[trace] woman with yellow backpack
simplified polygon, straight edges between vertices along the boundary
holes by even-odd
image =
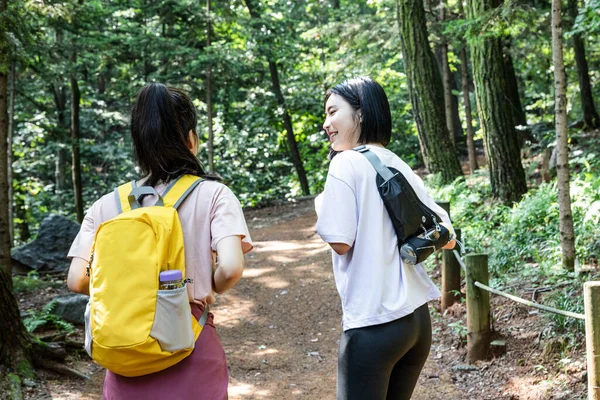
[[[215,301],[214,293],[221,293],[233,287],[243,275],[243,254],[253,249],[239,201],[225,185],[207,178],[196,156],[198,151],[197,118],[196,110],[190,98],[182,91],[159,84],[150,84],[139,90],[131,117],[131,132],[136,160],[145,177],[120,186],[96,201],[88,211],[68,254],[72,261],[68,276],[68,286],[72,291],[91,295],[86,314],[86,349],[92,358],[107,369],[104,387],[104,399],[227,399],[228,371],[224,351],[207,307]],[[217,255],[218,263],[213,263],[213,255]]]

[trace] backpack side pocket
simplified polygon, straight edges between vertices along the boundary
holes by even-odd
[[[171,290],[158,290],[155,318],[150,335],[158,341],[163,351],[173,352],[194,348],[194,333],[192,329],[192,316],[188,300],[187,289],[184,287]]]
[[[84,346],[87,353],[91,358],[92,356],[92,338],[90,320],[90,302],[88,301],[85,311],[84,315],[85,327],[85,342]]]

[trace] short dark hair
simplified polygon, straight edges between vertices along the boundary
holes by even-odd
[[[150,83],[138,91],[131,115],[131,132],[136,160],[145,175],[150,175],[143,185],[154,186],[160,182],[166,183],[186,173],[204,177],[205,173],[198,159],[188,148],[188,141],[190,129],[197,136],[197,115],[195,106],[185,92],[159,83]]]
[[[384,90],[376,81],[369,77],[358,77],[346,80],[336,85],[327,91],[325,97],[325,104],[332,93],[333,94],[339,95],[351,105],[355,111],[361,111],[362,116],[361,129],[358,140],[359,144],[374,143],[380,143],[385,146],[389,144],[391,137],[391,114],[388,100]]]

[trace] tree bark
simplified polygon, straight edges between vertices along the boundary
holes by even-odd
[[[212,93],[211,87],[212,79],[212,67],[209,60],[209,63],[207,67],[206,86],[206,98],[207,108],[208,130],[208,156],[209,172],[214,175],[214,148],[213,125]],[[206,0],[207,26],[207,49],[209,49],[211,45],[211,0]]]
[[[522,107],[518,87],[518,83],[514,67],[513,60],[507,48],[504,52],[504,63],[507,88],[507,98],[510,104],[515,126],[527,126],[526,116]]]
[[[293,130],[293,127],[291,119],[281,88],[278,74],[277,63],[272,57],[268,57],[268,61],[273,92],[279,105],[283,111],[283,121],[292,161],[295,169],[304,195],[309,195],[310,191],[306,173],[302,162]],[[260,15],[255,6],[252,0],[244,0],[249,11],[250,15],[253,19],[260,19]]]
[[[456,140],[455,140],[452,102],[451,81],[451,73],[448,60],[448,44],[443,36],[441,40],[440,50],[442,77],[444,100],[446,126],[452,142],[455,147],[456,145]],[[445,0],[440,0],[439,9],[439,18],[442,23],[445,19]]]
[[[24,194],[21,193],[15,196],[15,215],[19,221],[16,226],[19,232],[19,239],[21,243],[27,243],[31,236],[28,224],[28,219],[27,210],[25,207]]]
[[[466,40],[464,40],[459,53],[461,64],[460,70],[461,80],[461,85],[465,114],[466,129],[467,149],[469,161],[469,168],[471,173],[474,173],[478,168],[478,164],[474,140],[474,133],[472,123],[472,114],[470,96],[470,91],[468,71],[468,56],[467,58]],[[464,10],[463,2],[459,0],[458,5],[460,18],[466,18]]]
[[[461,82],[465,112],[466,131],[467,141],[467,147],[469,162],[469,168],[471,173],[474,173],[478,169],[478,165],[474,141],[474,133],[472,125],[472,114],[470,100],[468,74],[468,70],[466,48],[464,47],[460,50],[461,70]]]
[[[575,257],[574,234],[569,186],[570,182],[568,148],[567,110],[566,85],[566,80],[564,67],[562,35],[563,34],[561,8],[561,0],[552,0],[552,48],[555,88],[555,120],[557,159],[558,194],[560,223],[560,237],[562,253],[562,267],[570,271],[574,270]]]
[[[484,145],[488,160],[488,165],[493,196],[508,204],[518,201],[527,190],[525,175],[520,158],[520,153],[516,131],[509,103],[506,98],[506,78],[502,49],[501,38],[480,38],[471,45],[471,53],[479,119],[483,129]],[[497,5],[499,1],[483,0],[467,0],[467,16],[472,20],[480,17],[483,13]]]
[[[72,163],[71,167],[72,175],[75,209],[78,221],[81,223],[84,217],[83,210],[82,188],[81,175],[80,146],[80,92],[75,72],[73,72],[70,79],[71,87],[71,137]]]
[[[8,113],[7,90],[7,73],[9,66],[9,53],[3,49],[0,53],[0,372],[0,392],[5,393],[9,386],[9,374],[18,371],[32,371],[28,358],[29,338],[21,319],[17,303],[12,293],[12,280],[10,231],[9,227],[10,223],[8,209]],[[7,9],[8,4],[7,0],[0,0],[0,14],[4,13]]]
[[[10,223],[8,205],[8,193],[9,188],[8,179],[8,131],[9,126],[8,113],[8,81],[7,72],[10,64],[9,59],[9,55],[7,51],[1,51],[0,60],[0,269],[10,277],[12,272],[11,258]],[[7,0],[0,1],[0,14],[4,13],[7,8]],[[9,281],[6,288],[10,291],[13,282]]]
[[[66,133],[69,128],[66,117],[66,94],[63,83],[58,79],[52,87],[56,109],[58,123],[54,139],[59,146],[56,153],[55,164],[55,192],[56,202],[55,202],[57,210],[61,210],[63,206],[62,195],[66,185],[65,168],[65,150],[62,146],[66,139]]]
[[[463,173],[446,124],[442,80],[432,51],[429,44],[423,2],[418,0],[396,0],[397,18],[399,25],[405,71],[409,87],[409,94],[418,131],[422,154],[426,166],[431,173],[439,173],[445,183],[450,183]]]
[[[12,281],[11,274],[0,268],[0,370],[6,368],[10,372],[31,371],[31,366],[29,360],[29,352],[31,348],[30,338],[23,324],[17,302],[12,292]],[[0,378],[0,388],[2,383]]]
[[[580,97],[582,108],[584,122],[587,129],[591,129],[600,128],[600,117],[595,107],[591,84],[589,74],[584,39],[580,33],[575,33],[572,38],[572,44],[574,49],[577,72],[580,90]],[[568,0],[568,12],[571,19],[575,22],[578,12],[577,0]]]
[[[13,162],[13,148],[14,126],[15,85],[16,77],[16,62],[14,58],[11,61],[9,84],[8,128],[7,149],[7,165],[8,195],[8,214],[10,238],[11,248],[14,244],[14,228],[13,205],[13,170],[12,166]]]

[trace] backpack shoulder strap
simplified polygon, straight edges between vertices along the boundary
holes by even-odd
[[[368,149],[364,144],[360,146],[356,147],[353,150],[358,152],[364,155],[374,168],[377,172],[384,180],[386,182],[392,179],[395,175],[388,167],[384,165],[376,154]]]
[[[170,183],[165,190],[162,196],[164,202],[164,206],[177,209],[179,206],[192,191],[195,187],[203,181],[203,179],[197,176],[191,175],[183,175]]]
[[[118,212],[120,214],[131,210],[130,203],[129,205],[128,197],[131,192],[133,188],[137,187],[135,180],[133,180],[114,189],[114,193],[115,195]]]

